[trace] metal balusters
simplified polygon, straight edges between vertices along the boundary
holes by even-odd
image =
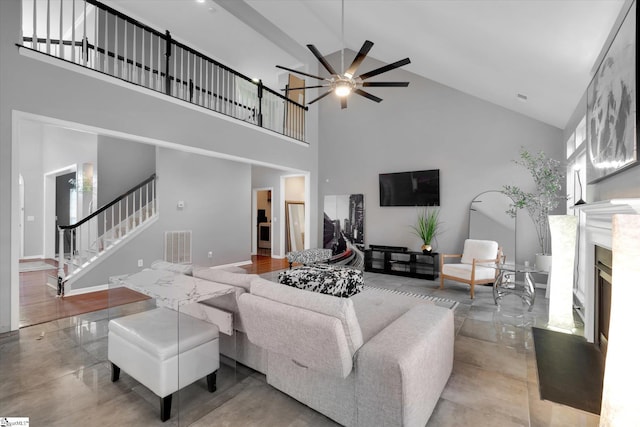
[[[172,92],[174,97],[178,97],[177,75],[177,56],[174,50],[173,71],[173,78],[172,82],[173,90]]]
[[[153,79],[153,33],[150,32],[149,35],[149,72],[148,83],[147,87],[153,89],[154,84]]]
[[[36,50],[38,49],[37,40],[37,2],[34,0],[33,3],[32,26],[33,24],[32,35],[32,49]]]
[[[50,0],[47,0],[46,11],[46,53],[50,55],[51,39],[51,9]],[[35,5],[36,0],[34,0],[34,7]]]
[[[146,29],[142,28],[141,33],[141,72],[140,70],[141,77],[140,84],[145,87],[145,30]]]
[[[124,32],[123,30],[124,35],[123,58],[123,65],[122,63],[123,71],[123,76],[127,81],[131,81],[129,70],[128,57],[128,24],[127,20],[124,20]]]
[[[149,206],[150,202],[149,197],[149,185],[151,184],[146,184],[145,187],[146,196],[145,205],[145,218],[146,220],[149,216]]]
[[[189,51],[187,51],[187,68],[186,72],[187,80],[189,82],[191,82],[190,66],[191,60],[190,61],[191,56]],[[189,101],[191,101],[190,97],[191,97],[190,87],[188,83],[187,82],[187,95],[185,96],[189,97]]]
[[[180,48],[180,98],[184,100],[184,49]]]
[[[137,49],[137,43],[136,36],[137,32],[137,28],[134,24],[133,29],[133,37],[132,60],[132,80],[134,83],[138,83],[139,81],[138,73],[137,68],[137,57],[136,53]]]
[[[27,11],[33,3],[32,16],[25,19],[27,29],[30,20],[34,28],[26,31],[32,37],[25,37],[25,46],[114,76],[193,103],[241,120],[259,124],[260,114],[256,112],[263,102],[263,127],[283,133],[298,139],[304,139],[304,107],[285,99],[273,91],[261,101],[245,82],[248,78],[223,66],[186,46],[173,42],[168,32],[164,35],[121,14],[114,13],[100,3],[92,0],[35,0],[27,3]],[[59,17],[55,16],[57,3],[59,3]],[[78,9],[77,1],[82,1],[82,9]],[[283,120],[284,110],[289,116],[287,120]],[[150,33],[148,43],[146,39],[146,32]],[[42,32],[38,39],[38,28]],[[93,54],[89,55],[89,49],[93,49]],[[59,34],[54,33],[58,26]],[[172,55],[174,63],[170,63]]]
[[[98,52],[99,44],[99,15],[100,9],[94,6],[93,5],[94,15],[94,37],[93,60],[93,68],[99,69],[100,60],[99,57],[99,50]]]
[[[75,5],[76,1],[72,0],[72,4],[71,25],[71,60],[72,62],[76,62],[76,57],[75,53],[76,49],[75,42],[75,9]]]
[[[86,10],[87,6],[86,0],[84,0],[83,3],[83,27],[82,50],[83,64],[86,68],[87,64],[88,53],[87,48],[88,48],[87,43],[87,29],[86,25],[87,9]]]
[[[157,42],[157,60],[156,71],[157,90],[159,91],[163,91],[161,74],[162,66],[161,62],[162,62],[161,48],[162,44],[162,38],[156,35],[158,41]]]
[[[134,191],[131,196],[132,198],[132,208],[131,217],[132,227],[134,230],[137,226],[136,221],[136,195],[135,191]]]
[[[108,57],[109,59],[108,50],[108,44],[109,46],[108,39],[109,15],[110,14],[105,12],[105,22],[104,43],[104,64],[103,71],[107,73],[109,73],[109,68]]]
[[[141,188],[138,190],[139,194],[138,201],[139,205],[138,210],[139,220],[138,225],[140,225],[141,224],[143,219],[142,214],[142,200],[143,202],[142,193],[142,188]],[[134,192],[134,196],[135,198],[135,194]]]

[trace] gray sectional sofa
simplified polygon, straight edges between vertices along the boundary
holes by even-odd
[[[207,268],[194,270],[195,277],[235,286],[237,293],[203,302],[212,309],[233,312],[235,335],[231,337],[220,334],[220,352],[264,374],[269,384],[341,424],[348,426],[425,426],[452,371],[454,340],[453,311],[420,299],[369,288],[349,298],[341,298],[285,286],[263,279],[256,275]]]

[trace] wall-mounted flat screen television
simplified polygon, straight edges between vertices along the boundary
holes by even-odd
[[[379,174],[380,202],[380,206],[440,206],[439,169],[429,170],[394,173]]]

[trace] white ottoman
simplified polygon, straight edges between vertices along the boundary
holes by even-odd
[[[172,393],[206,376],[208,389],[211,393],[216,389],[216,373],[219,367],[219,353],[218,326],[166,308],[157,308],[152,310],[110,320],[108,336],[108,359],[112,365],[112,381],[119,380],[120,368],[160,397],[161,409],[161,420],[166,421],[170,417]]]

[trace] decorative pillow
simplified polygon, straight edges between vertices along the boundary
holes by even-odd
[[[243,288],[249,291],[251,285],[251,281],[259,276],[255,274],[244,274],[234,273],[221,268],[201,268],[203,269],[198,269],[193,272],[194,277]]]
[[[320,293],[347,298],[362,291],[364,284],[363,275],[361,271],[356,269],[343,267],[329,267],[301,267],[291,270],[286,270],[279,273],[278,280],[281,284]]]
[[[251,294],[292,306],[312,311],[334,317],[340,320],[347,338],[350,351],[352,355],[363,345],[363,338],[359,323],[356,316],[352,300],[345,298],[337,298],[333,296],[320,294],[306,291],[299,289],[283,286],[259,277],[252,281],[251,288]]]
[[[172,263],[161,260],[154,260],[150,266],[151,269],[158,270],[162,270],[174,272],[183,274],[191,276],[193,272],[193,264],[180,264]]]

